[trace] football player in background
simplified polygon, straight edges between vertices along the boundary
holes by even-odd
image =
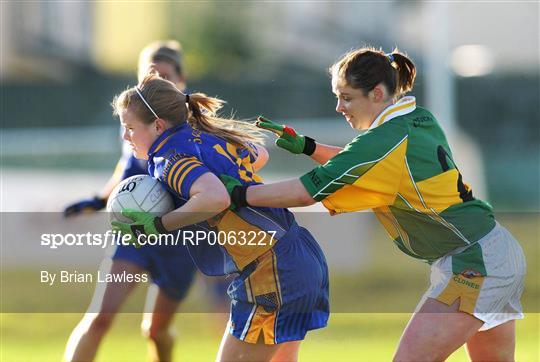
[[[120,274],[124,272],[131,274],[138,274],[145,271],[149,273],[152,282],[148,288],[145,310],[141,326],[143,335],[148,339],[149,359],[153,361],[171,361],[175,334],[172,325],[174,315],[194,279],[195,267],[185,247],[148,246],[137,249],[131,245],[118,245],[113,254],[106,257],[99,268],[101,273]],[[117,312],[139,282],[99,283],[87,312],[71,334],[66,347],[64,358],[68,361],[90,361],[94,359],[103,337],[109,329]],[[160,76],[171,81],[180,90],[185,91],[186,81],[183,67],[181,46],[176,40],[154,42],[145,47],[140,53],[138,65],[138,79],[142,80],[149,71],[157,72]],[[114,188],[121,180],[137,174],[148,174],[147,161],[135,159],[128,143],[123,141],[123,153],[112,176],[98,196],[77,202],[67,207],[64,211],[66,218],[103,209],[106,205],[107,199]]]

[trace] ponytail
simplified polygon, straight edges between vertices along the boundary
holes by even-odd
[[[190,112],[189,116],[187,120],[191,127],[200,131],[215,135],[238,147],[247,148],[250,152],[255,153],[253,145],[258,144],[262,145],[264,140],[262,132],[255,125],[245,122],[233,119],[222,118],[216,115],[225,102],[219,99],[210,97],[202,93],[194,93],[186,97],[188,108]]]
[[[412,90],[413,88],[414,81],[416,77],[416,68],[413,62],[405,55],[401,53],[396,49],[390,54],[393,58],[393,64],[395,64],[395,68],[398,72],[395,92],[395,96],[399,97],[400,96]]]

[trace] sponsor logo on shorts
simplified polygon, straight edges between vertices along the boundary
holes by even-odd
[[[476,289],[480,289],[480,285],[476,283],[470,281],[466,279],[461,278],[461,276],[459,275],[454,275],[453,279],[456,283],[465,285],[471,288]]]
[[[462,270],[461,275],[469,279],[475,277],[479,277],[483,275],[479,272],[473,269],[467,269],[463,271]]]

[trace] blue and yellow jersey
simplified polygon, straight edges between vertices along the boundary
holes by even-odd
[[[257,234],[256,243],[250,245],[227,242],[222,244],[210,243],[210,236],[197,245],[186,244],[190,254],[199,269],[207,275],[237,274],[228,289],[228,294],[232,300],[229,332],[239,339],[248,343],[256,343],[262,338],[265,344],[273,344],[304,339],[307,331],[326,326],[329,314],[328,287],[328,271],[323,253],[315,240],[307,230],[297,225],[292,214],[286,209],[243,207],[236,211],[227,210],[211,220],[196,225],[200,229],[206,229],[206,235],[215,232],[240,236],[240,232]],[[191,187],[198,177],[208,172],[218,175],[224,174],[237,178],[243,185],[254,185],[261,182],[253,167],[257,155],[244,148],[239,148],[216,136],[200,132],[185,124],[168,130],[155,141],[149,152],[149,173],[159,179],[180,201],[188,201]]]
[[[238,179],[245,185],[254,185],[261,182],[252,165],[256,159],[257,155],[244,148],[239,148],[216,136],[198,131],[186,124],[168,129],[153,144],[149,152],[149,171],[151,175],[163,182],[171,193],[184,202],[188,200],[190,188],[199,177],[207,172],[217,175],[227,174]],[[293,215],[287,209],[257,208],[246,207],[234,212],[228,210],[219,215],[210,223],[198,224],[199,227],[227,234],[240,231],[250,235],[258,235],[256,245],[243,245],[228,243],[224,245],[208,245],[188,246],[193,259],[202,272],[209,275],[222,275],[241,271],[258,257],[273,247],[277,241],[288,235],[292,228],[297,227]]]
[[[463,182],[462,177],[453,161],[450,149],[442,129],[432,114],[423,108],[417,107],[414,97],[405,97],[395,104],[385,109],[373,123],[368,131],[354,139],[338,154],[323,165],[319,166],[301,177],[301,181],[313,198],[321,202],[333,213],[351,212],[373,208],[379,220],[403,252],[414,257],[427,260],[434,260],[458,248],[472,245],[496,226],[490,205],[473,197],[471,188]]]

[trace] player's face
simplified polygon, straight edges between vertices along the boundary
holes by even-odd
[[[347,122],[355,129],[367,129],[375,119],[380,111],[376,103],[373,101],[370,92],[366,97],[362,90],[353,88],[343,82],[339,81],[333,76],[332,83],[332,90],[337,99],[336,111],[344,116]]]
[[[129,109],[125,109],[120,115],[120,120],[124,130],[123,139],[128,142],[132,148],[134,156],[139,159],[148,159],[148,152],[154,141],[157,139],[159,135],[155,120],[149,124],[144,123],[132,112]]]

